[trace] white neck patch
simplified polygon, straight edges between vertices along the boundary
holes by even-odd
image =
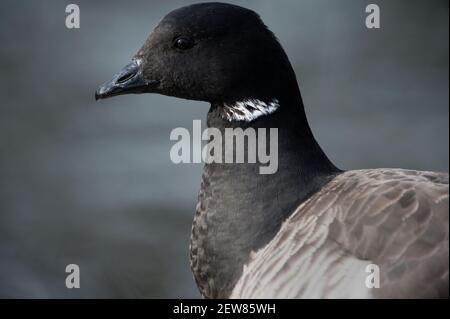
[[[263,115],[267,115],[272,113],[279,109],[280,105],[278,99],[273,99],[269,104],[257,99],[245,99],[245,100],[233,103],[234,104],[224,104],[223,107],[222,117],[228,121],[240,121],[251,122]]]

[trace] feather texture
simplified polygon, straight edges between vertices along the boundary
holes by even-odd
[[[279,232],[269,244],[252,255],[232,293],[231,298],[419,298],[448,297],[449,223],[448,174],[396,169],[351,170],[339,175],[317,193],[299,206],[296,210],[283,224]],[[366,288],[365,281],[367,276],[366,265],[374,263],[380,268],[380,288]]]

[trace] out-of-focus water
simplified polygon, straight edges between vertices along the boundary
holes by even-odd
[[[191,128],[193,119],[204,119],[208,108],[206,104],[153,95],[125,96],[95,103],[94,95],[95,88],[127,63],[163,15],[190,1],[76,1],[81,10],[81,29],[69,30],[64,27],[66,1],[11,1],[0,2],[0,297],[199,297],[189,269],[188,248],[190,230],[202,168],[199,164],[174,165],[169,158],[169,131],[178,126]],[[448,171],[448,1],[376,1],[381,9],[381,30],[369,30],[364,27],[366,1],[273,1],[232,1],[257,11],[283,44],[297,73],[310,122],[318,140],[334,162],[341,168],[395,167]],[[71,262],[81,267],[81,288],[69,290],[65,286],[65,266]]]

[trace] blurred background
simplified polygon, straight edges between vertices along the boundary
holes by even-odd
[[[1,0],[0,9],[0,297],[54,298],[157,298],[200,297],[188,266],[188,247],[191,227],[202,170],[201,164],[173,164],[169,157],[169,132],[176,127],[192,128],[192,119],[205,119],[208,104],[154,95],[129,95],[98,102],[94,101],[94,90],[129,61],[161,18],[171,10],[194,2],[137,0],[123,1],[74,1],[81,9],[81,29],[67,29],[65,25],[67,1]],[[319,142],[332,160],[342,169],[393,167],[427,170],[448,171],[449,90],[448,1],[412,1],[304,0],[281,1],[259,0],[255,1],[230,1],[257,11],[285,48],[297,73],[311,126]],[[375,2],[381,8],[381,30],[365,28],[365,5]],[[79,264],[81,271],[81,289],[65,288],[65,266],[71,263]]]

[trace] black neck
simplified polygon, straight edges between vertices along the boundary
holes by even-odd
[[[259,173],[260,164],[220,164],[214,163],[205,165],[201,189],[191,239],[191,265],[197,282],[203,295],[210,298],[227,298],[242,272],[244,264],[248,262],[250,251],[256,251],[266,245],[276,234],[284,220],[293,212],[296,207],[324,185],[340,171],[329,160],[315,140],[307,122],[300,95],[294,94],[292,98],[278,98],[280,102],[280,109],[274,113],[251,122],[228,122],[220,116],[220,107],[212,105],[208,117],[208,126],[218,128],[223,132],[226,127],[278,128],[278,170],[275,174],[263,175]]]

